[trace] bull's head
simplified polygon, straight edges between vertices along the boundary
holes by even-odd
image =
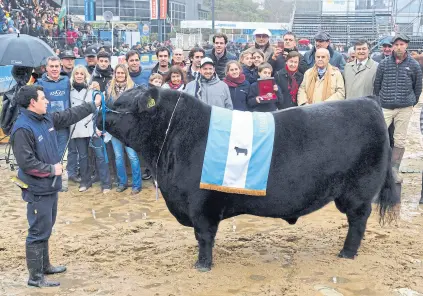
[[[180,96],[188,97],[188,95],[172,90],[165,90],[154,88],[147,90],[145,88],[137,87],[124,92],[115,102],[106,106],[113,111],[107,110],[105,118],[105,130],[128,146],[141,153],[147,162],[153,161],[158,152],[163,141],[172,112],[174,110]],[[96,122],[98,129],[103,130],[103,121],[102,112],[100,111]],[[178,106],[178,110],[182,112],[186,106]]]

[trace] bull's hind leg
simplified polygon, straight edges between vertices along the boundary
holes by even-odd
[[[349,225],[348,232],[343,248],[337,257],[344,258],[353,259],[357,254],[357,252],[363,238],[366,227],[367,221],[372,209],[370,203],[360,203],[359,205],[355,204],[358,201],[347,200],[348,207],[345,202],[344,204],[338,200],[335,200],[337,206],[340,211],[346,213]]]
[[[214,244],[214,241],[218,227],[218,222],[215,223],[206,219],[200,219],[199,223],[195,223],[194,228],[196,238],[198,242],[199,250],[198,260],[195,265],[198,270],[203,272],[211,270],[212,262],[212,252]]]

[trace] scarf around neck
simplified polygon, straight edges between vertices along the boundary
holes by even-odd
[[[313,99],[316,81],[318,80],[320,75],[318,74],[323,74],[322,79],[324,78],[322,94],[321,95],[321,100],[324,101],[329,98],[332,94],[331,89],[331,79],[333,71],[332,65],[328,64],[327,68],[322,70],[320,70],[315,64],[313,67],[310,74],[307,79],[306,84],[308,87],[306,91],[307,96],[307,100],[309,104],[313,104]]]
[[[77,90],[79,93],[82,89],[86,88],[87,88],[87,87],[86,83],[77,83],[75,80],[72,84],[73,88]]]
[[[288,90],[289,92],[291,97],[291,101],[296,105],[297,105],[297,97],[299,86],[297,81],[295,77],[295,73],[296,75],[297,71],[290,71],[288,67],[288,65],[286,65],[285,68],[287,72],[288,76]]]
[[[178,84],[177,85],[172,83],[173,82],[169,81],[168,84],[171,89],[177,90],[181,88],[182,85],[183,87],[183,83],[182,81]]]
[[[120,83],[116,82],[115,85],[115,90],[116,96],[115,100],[126,90],[127,84],[126,82]]]
[[[228,74],[223,80],[229,87],[235,87],[235,88],[242,84],[246,79],[245,75],[242,73],[236,78],[234,78]]]

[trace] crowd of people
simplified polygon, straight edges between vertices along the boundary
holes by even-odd
[[[65,50],[57,57],[49,57],[45,68],[35,69],[30,82],[43,87],[49,103],[48,112],[61,111],[92,99],[92,90],[99,89],[109,102],[115,102],[123,92],[134,87],[161,87],[185,92],[210,105],[242,111],[270,112],[291,107],[372,95],[380,96],[387,124],[395,123],[393,162],[394,170],[398,170],[404,151],[406,129],[412,109],[420,96],[422,84],[422,73],[419,64],[407,51],[408,37],[402,34],[397,35],[388,43],[383,44],[381,53],[370,58],[370,44],[365,40],[357,40],[354,46],[354,59],[346,62],[342,55],[331,47],[330,33],[321,31],[316,34],[314,46],[303,55],[298,51],[296,35],[291,31],[283,35],[283,41],[276,44],[270,42],[271,33],[266,29],[256,29],[254,45],[241,52],[238,58],[227,50],[228,36],[219,33],[213,36],[213,47],[206,50],[200,47],[191,48],[186,59],[183,50],[178,48],[172,50],[163,46],[156,49],[157,63],[151,71],[142,69],[141,62],[142,46],[138,44],[125,53],[126,63],[111,67],[111,52],[105,47],[88,47],[85,52],[86,66],[75,66],[76,53],[71,50]],[[80,183],[79,191],[83,192],[89,189],[94,182],[100,181],[103,193],[109,192],[115,182],[117,192],[122,192],[129,187],[125,159],[129,160],[132,173],[132,194],[138,194],[142,188],[142,181],[152,178],[149,170],[141,171],[140,159],[136,152],[108,134],[101,134],[90,122],[90,117],[75,125],[68,151],[67,166],[68,180]],[[63,154],[71,128],[57,131],[59,153]],[[64,177],[63,191],[68,187]],[[395,174],[397,182],[401,181],[399,175]],[[101,149],[103,140],[107,149]],[[107,166],[106,159],[112,160]]]
[[[386,124],[394,126],[391,161],[395,182],[402,183],[398,170],[404,153],[407,128],[414,107],[417,103],[422,91],[422,69],[414,57],[406,51],[410,39],[405,34],[398,34],[383,45],[381,53],[371,57],[369,41],[357,40],[354,45],[354,57],[347,61],[331,46],[331,35],[327,32],[316,32],[313,46],[303,55],[298,51],[296,33],[288,32],[282,36],[283,41],[274,44],[270,42],[271,33],[266,29],[258,29],[254,32],[255,40],[254,45],[240,52],[238,57],[228,51],[228,37],[224,34],[214,34],[212,48],[193,47],[186,58],[182,49],[159,46],[155,52],[158,61],[151,71],[141,68],[141,44],[125,52],[125,62],[111,68],[111,52],[105,47],[88,46],[84,53],[86,65],[75,65],[76,54],[71,48],[48,58],[45,66],[33,70],[28,83],[18,93],[18,104],[24,108],[13,129],[13,150],[20,168],[18,177],[31,187],[33,191],[23,190],[23,199],[28,202],[28,219],[30,226],[27,242],[27,262],[30,273],[29,286],[57,286],[57,282],[48,282],[42,273],[57,273],[65,271],[65,267],[54,267],[39,254],[43,250],[48,259],[48,242],[57,212],[57,192],[67,190],[67,181],[78,183],[80,192],[85,192],[99,181],[102,193],[108,194],[114,186],[117,192],[122,192],[131,187],[131,194],[136,195],[142,191],[142,181],[153,178],[148,168],[141,170],[142,156],[105,131],[98,129],[93,118],[96,109],[102,96],[111,109],[123,93],[133,88],[165,88],[187,93],[208,105],[243,111],[268,112],[294,107],[304,108],[308,105],[375,95],[380,101]],[[58,161],[65,152],[67,139],[71,138],[68,148],[66,174],[62,172],[62,166]],[[53,188],[50,183],[42,180],[58,175],[60,184]],[[34,205],[43,218],[39,218],[31,212]],[[32,203],[38,194],[43,196],[36,205]],[[29,71],[17,71],[15,65],[14,72],[24,75]],[[42,231],[38,231],[39,223],[43,223]],[[131,182],[127,172],[131,171]],[[126,158],[130,162],[127,169]],[[35,145],[36,138],[40,143]]]

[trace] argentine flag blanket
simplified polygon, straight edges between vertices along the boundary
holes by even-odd
[[[225,192],[249,195],[265,196],[269,172],[273,149],[275,129],[274,117],[271,113],[234,111],[218,107],[212,107],[207,143],[202,170],[200,188]]]

